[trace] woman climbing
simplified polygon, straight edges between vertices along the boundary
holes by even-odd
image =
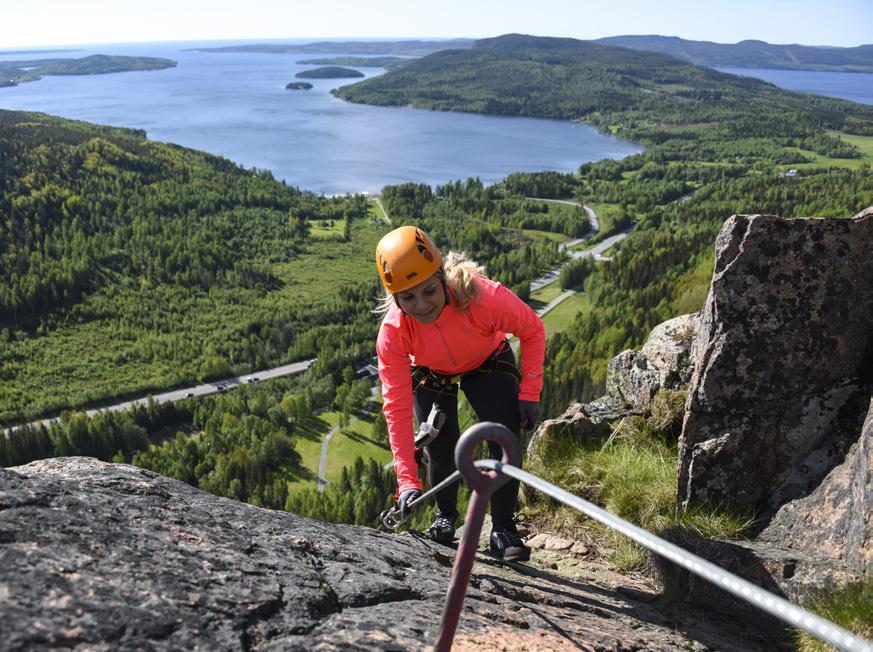
[[[447,417],[438,437],[426,447],[429,481],[433,487],[455,471],[454,450],[459,437],[457,394],[459,384],[479,420],[504,424],[519,438],[521,428],[532,429],[538,419],[545,339],[543,324],[534,311],[500,283],[485,278],[482,267],[453,251],[444,258],[427,234],[415,226],[403,226],[385,235],[376,247],[376,265],[387,294],[378,311],[384,314],[376,343],[383,402],[398,483],[398,505],[402,512],[422,493],[414,451],[413,413],[418,424],[426,419],[436,401]],[[492,523],[490,553],[506,560],[528,560],[530,553],[515,528],[514,513],[519,485],[514,479],[495,492],[490,500]],[[437,516],[426,534],[434,540],[446,544],[454,539],[457,511],[457,483],[436,494]],[[520,373],[506,338],[508,332],[520,339],[522,367]],[[492,458],[501,458],[500,446],[492,443],[489,448]]]

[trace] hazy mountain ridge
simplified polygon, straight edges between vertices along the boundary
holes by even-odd
[[[758,40],[746,40],[733,44],[729,44],[683,39],[678,37],[655,35],[622,35],[596,39],[595,43],[666,54],[700,65],[712,67],[736,67],[847,72],[873,72],[873,44],[861,45],[853,48],[826,46],[812,46],[797,44],[773,44]]]
[[[299,44],[265,43],[203,48],[192,48],[190,50],[215,53],[228,52],[295,53],[317,53],[322,54],[333,53],[349,55],[390,55],[423,56],[439,50],[449,49],[468,48],[473,45],[475,39],[447,39],[443,40],[368,41],[322,41]]]

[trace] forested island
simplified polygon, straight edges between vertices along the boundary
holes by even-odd
[[[45,76],[84,75],[91,75],[133,71],[160,70],[177,66],[177,62],[169,59],[150,57],[137,57],[114,55],[101,55],[97,54],[77,59],[65,59],[61,58],[8,61],[0,61],[0,82],[8,86],[38,80]]]
[[[379,198],[393,224],[362,196],[326,198],[278,183],[269,173],[245,170],[222,158],[148,140],[141,133],[19,112],[0,111],[0,203],[10,215],[0,226],[0,419],[8,424],[62,411],[56,425],[23,429],[0,441],[0,464],[8,466],[51,455],[86,455],[138,464],[221,495],[336,522],[373,523],[395,485],[381,465],[388,455],[378,408],[365,409],[372,385],[358,370],[373,357],[378,318],[371,313],[380,292],[371,261],[375,242],[390,228],[406,223],[422,225],[442,247],[465,251],[533,306],[543,306],[559,289],[530,292],[530,280],[568,260],[556,244],[585,232],[588,222],[579,208],[541,200],[564,199],[589,204],[600,216],[602,238],[635,222],[636,228],[608,263],[578,262],[565,267],[560,283],[579,290],[568,317],[545,323],[549,334],[542,401],[546,418],[602,393],[609,357],[641,345],[655,324],[702,307],[711,280],[714,238],[731,213],[845,217],[873,204],[873,106],[784,91],[754,79],[733,77],[662,55],[575,41],[511,36],[478,42],[472,49],[435,53],[388,74],[339,89],[339,97],[375,103],[579,120],[646,147],[639,155],[583,164],[574,173],[517,173],[490,187],[473,178],[436,186],[406,183],[385,187]],[[634,521],[667,522],[675,512],[676,409],[666,419],[617,432],[608,450],[589,450],[596,479],[582,488],[603,504],[611,499],[608,474],[629,478],[647,494],[654,478],[668,478],[661,502],[617,495],[618,513]],[[89,418],[72,410],[117,396],[136,395],[315,356],[316,361],[302,377],[263,381],[222,394]],[[335,424],[356,428],[343,457],[324,492],[317,493],[312,465],[322,436]],[[635,569],[639,555],[618,562]],[[669,399],[681,408],[684,395]]]
[[[313,84],[306,82],[289,82],[285,87],[286,90],[309,90],[313,88]]]
[[[873,72],[873,45],[863,45],[855,47],[819,47],[794,44],[772,44],[758,40],[747,40],[734,44],[726,44],[682,39],[677,37],[657,36],[626,35],[596,39],[595,43],[666,54],[700,65],[711,67],[739,67],[796,70],[813,70],[843,72]]]
[[[295,77],[300,78],[323,79],[358,78],[366,76],[359,71],[353,69],[336,66],[326,66],[318,68],[302,71],[296,74]]]

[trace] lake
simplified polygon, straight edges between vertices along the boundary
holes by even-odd
[[[511,172],[553,170],[572,172],[583,162],[608,158],[621,158],[642,150],[639,146],[599,133],[589,126],[566,121],[503,117],[360,105],[343,102],[328,94],[331,89],[357,80],[306,80],[315,86],[309,91],[287,91],[284,87],[299,71],[313,67],[295,62],[320,55],[307,54],[213,53],[183,51],[191,47],[207,47],[203,42],[85,46],[77,52],[0,57],[5,60],[63,56],[77,58],[97,53],[166,57],[179,62],[173,69],[86,76],[46,77],[38,81],[0,89],[0,108],[37,111],[96,123],[145,129],[152,140],[166,141],[224,156],[246,167],[270,170],[277,179],[317,193],[377,192],[385,185],[411,181],[435,185],[476,176],[486,183],[497,182]],[[359,68],[367,77],[382,73],[381,69]]]
[[[873,73],[845,73],[810,71],[739,68],[718,68],[720,71],[738,75],[757,77],[785,89],[824,95],[866,104],[873,104]]]

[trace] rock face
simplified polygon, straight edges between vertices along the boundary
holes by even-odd
[[[386,535],[369,528],[328,524],[241,504],[131,466],[101,463],[90,458],[57,458],[0,471],[0,646],[4,651],[54,648],[100,650],[198,649],[203,650],[405,650],[426,648],[434,641],[455,551],[408,535]],[[454,650],[539,649],[754,650],[766,647],[760,642],[741,639],[685,612],[679,618],[663,616],[653,604],[654,595],[645,585],[613,575],[607,582],[583,575],[570,580],[536,568],[548,551],[537,550],[525,576],[482,558],[475,564]]]
[[[679,499],[685,505],[708,502],[773,513],[788,501],[807,496],[844,457],[858,437],[867,411],[873,379],[873,209],[850,219],[788,219],[758,215],[735,215],[727,221],[716,242],[716,264],[710,293],[701,315],[695,369],[688,400],[680,450]]]
[[[851,219],[787,219],[759,215],[730,217],[717,240],[715,273],[698,331],[698,352],[680,441],[679,500],[685,506],[705,503],[729,505],[760,514],[766,527],[758,540],[788,547],[796,554],[830,558],[839,566],[858,573],[871,568],[873,495],[870,408],[873,380],[873,208]]]
[[[871,400],[860,438],[851,447],[843,463],[833,469],[810,495],[785,504],[758,538],[759,541],[778,545],[832,559],[855,572],[873,574],[873,402]]]
[[[529,457],[541,454],[544,447],[561,438],[568,437],[579,442],[602,440],[611,433],[610,424],[629,415],[640,415],[650,412],[655,397],[660,389],[674,390],[686,386],[691,378],[698,315],[691,314],[677,317],[661,324],[653,329],[641,351],[627,350],[610,360],[607,370],[606,395],[588,404],[574,403],[558,418],[545,421],[531,438],[527,453]]]

